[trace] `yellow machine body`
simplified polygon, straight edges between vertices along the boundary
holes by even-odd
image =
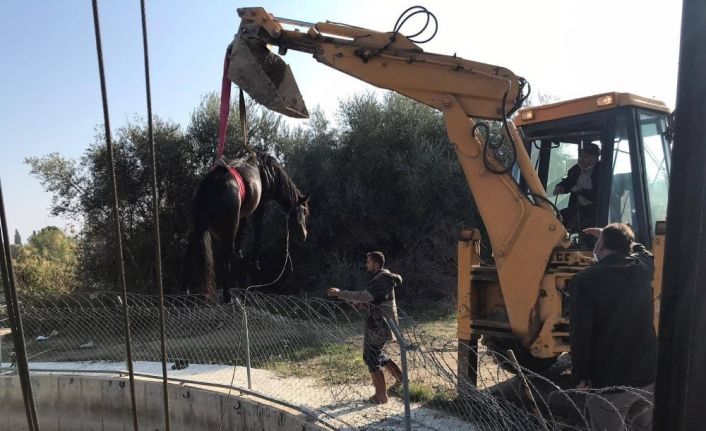
[[[506,118],[522,97],[523,80],[507,69],[451,56],[427,53],[403,35],[326,22],[309,24],[276,18],[261,8],[243,8],[238,10],[242,22],[231,48],[229,78],[265,106],[286,115],[302,118],[308,114],[289,67],[267,47],[278,46],[280,55],[292,50],[311,53],[317,61],[376,86],[394,91],[439,110],[443,115],[449,136],[484,224],[493,253],[494,265],[481,265],[479,253],[480,236],[477,231],[464,231],[458,246],[458,339],[471,343],[482,335],[514,338],[538,358],[550,358],[569,349],[565,289],[571,277],[591,263],[590,252],[570,250],[570,239],[547,195],[518,129],[539,123],[629,105],[646,107],[654,111],[668,111],[660,102],[624,93],[609,93],[519,111],[514,122]],[[473,119],[503,121],[507,136],[516,151],[516,172],[495,173],[487,166],[500,167],[498,159],[484,160],[484,136],[473,132],[475,123]],[[660,273],[664,237],[657,235],[655,249]],[[286,30],[284,23],[296,23],[298,29]],[[659,296],[660,286],[655,284],[655,298]]]

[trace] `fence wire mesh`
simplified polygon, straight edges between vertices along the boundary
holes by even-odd
[[[232,304],[224,305],[209,303],[195,296],[166,297],[166,330],[170,378],[188,379],[205,383],[231,384],[236,388],[248,388],[248,355],[252,390],[299,407],[308,414],[319,417],[341,429],[404,429],[404,408],[401,389],[393,387],[388,404],[375,405],[367,401],[372,394],[371,379],[362,357],[363,328],[366,312],[343,302],[238,291]],[[513,374],[514,365],[500,352],[491,352],[482,344],[478,347],[459,344],[452,332],[434,331],[434,324],[420,323],[399,309],[399,324],[408,352],[412,428],[436,430],[470,429],[487,430],[582,430],[591,428],[588,410],[614,414],[616,430],[639,425],[651,417],[651,394],[643,389],[617,388],[590,391],[573,389],[570,384],[567,357],[562,356],[556,365],[541,375],[523,368],[524,380]],[[80,371],[126,371],[120,296],[112,292],[80,295],[20,298],[31,370],[70,369]],[[157,297],[133,294],[128,296],[133,340],[133,355],[136,373],[161,375]],[[479,357],[475,387],[458,375],[458,349],[471,349]],[[2,345],[3,367],[11,367],[13,345],[8,337]],[[400,345],[394,341],[386,344],[386,354],[399,363]],[[536,406],[531,403],[525,385],[535,398]]]

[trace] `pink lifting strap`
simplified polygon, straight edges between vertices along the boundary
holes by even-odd
[[[240,199],[241,203],[244,202],[246,195],[246,190],[243,178],[242,177],[236,168],[230,166],[226,166],[231,175],[233,176],[237,183],[239,187],[239,191]]]
[[[239,188],[239,194],[241,202],[245,201],[246,194],[246,190],[243,178],[236,168],[227,165],[222,159],[224,153],[228,122],[230,103],[231,82],[228,78],[229,56],[227,52],[224,60],[223,75],[222,80],[218,134],[218,144],[216,156],[212,170],[221,162],[224,167],[226,167],[237,183]]]

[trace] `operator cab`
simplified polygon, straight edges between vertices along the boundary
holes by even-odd
[[[563,102],[520,110],[515,120],[525,139],[525,146],[549,198],[563,214],[574,214],[568,204],[576,205],[578,196],[572,198],[570,193],[553,196],[554,189],[577,163],[581,149],[597,146],[600,151],[600,163],[596,167],[597,191],[594,205],[581,208],[591,208],[590,215],[585,212],[583,220],[564,220],[567,229],[574,239],[578,238],[582,227],[587,223],[600,226],[615,222],[627,223],[633,228],[637,241],[650,246],[657,231],[657,222],[666,220],[670,155],[669,109],[661,102],[626,93],[608,93]]]

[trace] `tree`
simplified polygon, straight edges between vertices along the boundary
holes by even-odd
[[[10,254],[13,259],[17,257],[19,254],[22,247],[22,241],[19,233],[17,229],[15,231],[13,244],[10,244]]]
[[[115,246],[116,240],[113,227],[112,190],[107,172],[104,138],[99,132],[94,143],[89,147],[79,161],[65,159],[57,153],[25,159],[33,175],[38,177],[47,191],[53,193],[52,214],[68,216],[83,221],[83,228],[79,237],[81,285],[87,289],[117,290],[118,273]],[[176,291],[179,283],[189,224],[191,197],[198,182],[213,163],[216,148],[219,117],[218,96],[206,95],[192,114],[191,121],[185,131],[179,124],[155,118],[154,127],[164,279],[167,290]],[[137,117],[114,132],[114,155],[127,283],[128,289],[135,292],[155,293],[154,254],[151,178],[151,160],[146,121]],[[248,102],[248,132],[250,145],[256,149],[273,152],[281,134],[287,130],[276,115],[264,111]],[[231,158],[243,147],[239,130],[237,106],[233,106],[229,124],[226,157]]]
[[[30,237],[27,244],[21,247],[15,259],[15,270],[19,288],[26,293],[38,294],[43,293],[70,292],[76,288],[77,248],[76,241],[72,238],[65,236],[61,230],[53,226],[42,228],[36,235]]]
[[[358,269],[365,252],[374,249],[384,249],[392,266],[408,276],[402,296],[438,299],[452,292],[455,285],[456,234],[461,226],[479,226],[473,201],[453,148],[448,140],[443,119],[438,112],[395,93],[388,93],[381,100],[369,93],[341,102],[339,110],[340,128],[335,129],[315,109],[307,127],[293,131],[289,142],[282,147],[283,159],[287,169],[306,193],[310,193],[312,216],[309,240],[292,253],[299,269],[290,281],[291,285],[317,291],[331,285],[351,287],[362,280],[348,274],[363,274]]]
[[[362,94],[340,103],[337,124],[332,124],[320,109],[314,108],[308,123],[289,130],[278,116],[247,102],[249,146],[277,156],[302,192],[311,195],[310,237],[305,244],[290,242],[295,269],[278,285],[281,292],[304,290],[319,292],[331,284],[349,288],[362,282],[361,255],[372,249],[384,249],[391,266],[407,276],[401,299],[422,297],[428,301],[454,295],[456,271],[455,260],[458,229],[463,226],[482,227],[453,147],[447,137],[443,117],[437,111],[391,92],[380,98],[372,94]],[[78,239],[78,282],[85,289],[117,289],[111,189],[106,170],[104,140],[99,133],[79,161],[68,160],[56,154],[26,159],[32,172],[53,195],[52,212],[84,221]],[[217,140],[219,101],[215,95],[206,95],[193,113],[187,127],[158,119],[154,121],[165,288],[173,290],[179,284],[188,229],[191,197],[196,185],[212,164]],[[114,132],[115,161],[128,290],[154,294],[153,234],[150,160],[145,121],[137,118]],[[255,276],[262,282],[269,282],[279,273],[284,258],[285,228],[283,212],[276,209],[267,212],[261,261],[264,270]],[[233,157],[243,146],[238,120],[237,107],[233,106],[226,150],[227,157]],[[244,246],[247,252],[250,238],[246,231]]]

